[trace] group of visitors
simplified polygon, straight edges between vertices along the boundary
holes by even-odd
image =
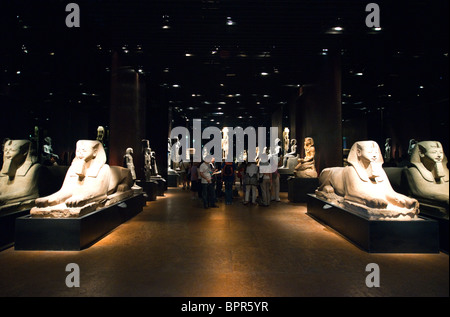
[[[243,187],[244,197],[244,204],[247,205],[251,203],[254,205],[269,206],[272,201],[280,202],[280,176],[278,170],[270,173],[266,168],[265,170],[261,169],[259,164],[255,162],[249,162],[248,164],[244,163]]]
[[[200,198],[203,203],[203,208],[217,208],[217,200],[223,196],[226,205],[232,205],[236,190],[235,187],[238,180],[243,193],[244,197],[244,205],[252,204],[254,205],[269,206],[271,201],[279,202],[280,177],[277,170],[272,173],[260,172],[260,168],[259,164],[254,162],[242,163],[238,166],[233,162],[228,162],[216,163],[214,157],[210,159],[206,158],[202,163],[191,163],[187,171],[188,180],[192,194],[192,199]]]

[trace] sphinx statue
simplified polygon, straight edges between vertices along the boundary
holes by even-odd
[[[349,152],[348,161],[348,166],[327,168],[322,171],[319,176],[319,186],[315,192],[317,197],[321,197],[346,209],[372,219],[383,219],[388,220],[397,219],[408,220],[416,218],[419,212],[419,202],[415,199],[394,191],[385,172],[382,167],[383,161],[380,149],[377,143],[373,141],[359,141],[354,144]]]
[[[445,208],[448,216],[449,196],[449,170],[447,166],[448,161],[443,151],[442,143],[435,141],[421,141],[416,144],[412,150],[410,161],[411,165],[405,169],[406,178],[411,196],[416,198],[422,203],[440,206]]]
[[[36,206],[30,210],[31,217],[53,217],[57,218],[78,217],[133,196],[134,192],[131,189],[134,183],[130,169],[117,166],[110,167],[106,162],[106,154],[101,142],[97,140],[78,140],[76,147],[76,154],[67,172],[60,190],[50,195],[38,198],[34,201]]]
[[[299,158],[297,166],[294,169],[294,173],[296,177],[303,178],[317,178],[318,175],[315,166],[315,151],[314,140],[310,137],[306,137],[304,141],[305,158]]]
[[[0,212],[14,210],[21,210],[34,207],[34,200],[38,198],[43,189],[44,173],[45,169],[42,165],[38,163],[38,158],[32,154],[32,142],[28,140],[14,140],[8,139],[3,146],[3,165],[0,174]]]

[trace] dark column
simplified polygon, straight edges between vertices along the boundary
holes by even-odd
[[[133,158],[138,180],[143,178],[142,171],[144,158],[141,154],[141,141],[145,136],[145,106],[146,100],[145,83],[137,72],[133,68],[126,65],[122,65],[118,54],[114,52],[112,63],[111,94],[109,152],[109,165],[123,166],[123,157],[127,148],[129,147],[133,148],[134,152]]]
[[[326,167],[342,166],[343,153],[342,148],[342,123],[341,100],[341,75],[340,52],[337,50],[330,50],[328,56],[320,56],[318,63],[316,78],[312,80],[312,83],[304,86],[302,95],[297,98],[296,105],[296,130],[295,134],[298,142],[298,150],[301,155],[303,154],[303,142],[305,137],[311,137],[314,139],[316,151],[316,167],[319,172]]]

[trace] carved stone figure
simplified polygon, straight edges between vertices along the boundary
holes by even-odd
[[[64,181],[60,190],[48,196],[42,197],[35,200],[36,207],[31,209],[30,214],[35,217],[78,217],[102,207],[118,202],[133,195],[131,188],[134,184],[130,169],[117,166],[110,167],[106,162],[106,154],[102,144],[96,140],[78,140],[76,147],[76,155],[66,174]]]
[[[229,147],[229,131],[227,127],[224,127],[222,130],[223,136],[221,142],[222,154],[222,158],[225,159],[228,157]]]
[[[344,167],[325,168],[319,175],[319,186],[316,191],[316,195],[330,201],[340,205],[347,209],[371,218],[386,219],[412,219],[416,217],[419,212],[419,204],[417,200],[401,194],[394,191],[385,172],[382,167],[383,161],[379,147],[377,143],[373,141],[359,141],[354,144],[351,149],[348,158],[348,166]]]
[[[175,170],[180,170],[181,160],[181,152],[180,154],[181,143],[178,137],[175,137],[174,149],[174,153],[171,154],[174,156],[174,160],[173,165]]]
[[[384,158],[384,162],[389,162],[391,160],[392,156],[391,142],[391,138],[387,138],[385,141],[385,147]]]
[[[290,151],[284,155],[282,168],[288,168],[288,159],[297,157],[297,140],[295,139],[291,139],[290,145],[291,143]]]
[[[315,166],[315,151],[314,140],[310,137],[306,137],[304,141],[305,158],[299,158],[297,166],[294,169],[294,173],[296,177],[303,178],[317,178],[317,172]]]
[[[170,138],[168,138],[168,148],[167,152],[168,162],[168,170],[171,170],[172,168],[172,142]]]
[[[289,128],[285,127],[283,131],[283,153],[286,154],[289,152],[289,146],[290,142],[289,135]]]
[[[274,153],[273,154],[278,157],[281,155],[281,149],[280,142],[281,142],[280,138],[276,138],[274,141],[275,146],[274,151]]]
[[[125,167],[129,169],[131,173],[132,178],[135,182],[136,178],[136,175],[134,163],[133,158],[133,150],[132,148],[128,148],[126,149],[126,153],[124,156],[124,163]]]
[[[436,204],[447,208],[448,213],[449,199],[449,170],[447,166],[448,162],[441,143],[436,141],[421,141],[416,144],[412,151],[410,162],[412,165],[405,170],[411,195],[416,198],[421,202],[432,204]]]
[[[9,139],[5,141],[3,148],[3,165],[0,174],[0,212],[13,209],[17,210],[29,208],[34,205],[34,200],[39,196],[42,179],[43,167],[37,162],[38,158],[32,155],[32,142],[28,140],[13,140]]]

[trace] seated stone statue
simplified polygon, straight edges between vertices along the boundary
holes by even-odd
[[[78,217],[104,206],[110,205],[133,195],[131,188],[134,183],[129,169],[117,166],[110,167],[106,162],[106,154],[102,144],[96,140],[81,140],[77,142],[76,151],[76,155],[66,174],[64,181],[60,190],[50,195],[36,199],[35,204],[37,206],[31,209],[30,214],[35,217]]]
[[[419,211],[419,204],[417,200],[394,191],[385,172],[382,167],[383,161],[379,147],[377,143],[373,141],[359,141],[354,144],[351,149],[348,158],[348,166],[344,167],[325,168],[319,175],[319,186],[316,191],[316,195],[325,199],[343,206],[345,208],[370,218],[385,219],[411,219],[416,218]]]
[[[289,168],[288,163],[289,158],[294,158],[298,157],[297,150],[297,140],[295,139],[291,139],[290,145],[291,143],[290,152],[286,153],[283,158],[283,163],[282,168]]]
[[[446,208],[448,214],[449,198],[449,170],[447,166],[447,158],[444,153],[441,143],[436,141],[421,141],[416,144],[412,151],[410,160],[411,166],[405,169],[405,172],[411,196],[415,197],[421,202],[441,206]]]
[[[44,167],[37,163],[38,158],[31,153],[32,142],[28,140],[7,140],[4,145],[3,152],[3,165],[0,174],[0,212],[13,210],[18,210],[30,208],[34,205],[34,200],[39,196],[42,189]]]
[[[294,173],[296,177],[301,178],[317,178],[317,172],[315,166],[315,153],[314,140],[310,137],[306,137],[304,141],[305,158],[299,158],[297,166],[294,169]]]

